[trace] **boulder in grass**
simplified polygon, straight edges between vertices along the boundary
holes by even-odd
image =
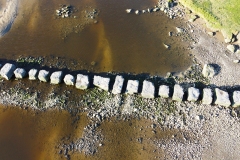
[[[161,85],[159,88],[159,96],[163,97],[164,98],[169,98],[170,91],[169,86],[165,85]]]
[[[29,78],[29,80],[36,80],[37,78],[37,74],[38,70],[36,69],[32,69],[28,72]]]
[[[213,100],[213,94],[211,89],[209,88],[205,88],[204,87],[203,92],[202,104],[211,104]]]
[[[216,95],[216,99],[215,104],[221,105],[222,106],[229,107],[231,104],[229,97],[229,96],[228,92],[221,90],[217,88],[215,90]]]
[[[143,85],[142,92],[141,93],[142,97],[147,98],[154,98],[155,96],[155,87],[153,83],[149,81],[145,80],[143,81]]]
[[[138,93],[139,83],[139,81],[137,80],[128,80],[127,84],[126,93],[131,94]]]
[[[17,68],[14,72],[14,74],[17,79],[21,79],[25,77],[26,76],[26,72],[25,69],[21,68]]]
[[[172,100],[180,102],[183,100],[184,92],[183,87],[177,84],[175,84],[174,86],[173,97],[172,95]]]
[[[94,76],[93,83],[93,84],[101,89],[106,90],[104,91],[109,91],[109,88],[110,78],[98,76]]]
[[[239,107],[240,105],[240,91],[234,91],[233,94],[233,107]]]
[[[53,72],[50,77],[50,83],[53,84],[57,84],[61,83],[63,76],[63,72],[61,71],[55,71],[57,72]]]
[[[122,91],[124,80],[124,78],[122,76],[118,75],[117,75],[115,79],[115,81],[113,87],[112,93],[115,94],[120,94]]]
[[[193,87],[189,87],[191,88],[188,88],[188,96],[187,100],[190,101],[194,102],[197,101],[200,95],[200,93],[199,89]]]
[[[89,77],[86,75],[81,74],[77,74],[77,77],[75,87],[78,89],[84,90],[88,88],[89,86]]]
[[[44,70],[40,70],[38,75],[38,79],[43,82],[48,82],[49,78],[49,73],[50,75],[49,71]]]
[[[7,63],[1,68],[0,73],[2,77],[8,80],[13,76],[14,72],[14,71],[16,68],[14,64]]]
[[[67,85],[74,85],[75,81],[75,77],[73,75],[69,74],[65,75],[64,79],[64,83]]]

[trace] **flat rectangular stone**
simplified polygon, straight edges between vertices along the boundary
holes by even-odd
[[[25,69],[21,68],[17,68],[17,70],[16,68],[14,72],[15,78],[21,79],[25,77],[26,76],[26,72]]]
[[[183,86],[182,88],[180,85],[176,84],[174,86],[173,97],[172,95],[172,100],[180,102],[182,101],[184,94]]]
[[[221,105],[222,106],[229,107],[231,104],[229,97],[229,96],[228,92],[221,90],[217,88],[215,90],[216,95],[216,99],[215,104]]]
[[[109,88],[110,78],[103,77],[99,76],[94,76],[93,83],[93,84],[101,89],[106,90],[104,91],[109,91]]]
[[[75,81],[75,77],[73,75],[69,74],[65,75],[64,79],[64,83],[67,85],[74,85]]]
[[[44,70],[40,70],[38,75],[38,79],[43,82],[47,82],[49,79],[49,73],[50,75],[49,71]]]
[[[191,88],[188,88],[188,96],[187,100],[190,101],[194,102],[197,101],[200,95],[200,93],[199,89],[193,87],[189,87]]]
[[[122,91],[124,80],[125,79],[121,76],[117,75],[115,79],[115,81],[113,87],[112,93],[115,94],[120,94]]]
[[[163,97],[164,98],[169,98],[170,91],[169,86],[165,85],[161,85],[159,88],[159,96]]]
[[[155,96],[155,87],[153,83],[149,81],[145,80],[143,82],[142,93],[141,91],[141,96],[145,98],[154,98]]]
[[[77,77],[75,87],[78,89],[84,90],[88,88],[89,86],[89,77],[86,75],[81,74],[77,74]]]
[[[213,94],[211,89],[209,88],[205,88],[204,87],[203,92],[202,104],[211,104],[213,100]]]
[[[126,93],[131,94],[138,93],[139,81],[137,80],[128,80],[127,84]]]
[[[1,76],[7,80],[11,79],[12,75],[13,77],[14,71],[16,68],[14,64],[7,63],[1,68],[0,72]]]
[[[53,72],[50,77],[50,83],[53,84],[57,84],[61,83],[63,76],[63,72],[61,71],[55,71],[57,72]]]
[[[38,70],[36,69],[32,69],[28,72],[29,78],[29,80],[36,80],[37,78],[37,74]]]
[[[239,107],[240,105],[240,91],[234,91],[233,94],[233,107]]]

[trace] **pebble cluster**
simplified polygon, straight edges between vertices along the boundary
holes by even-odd
[[[64,5],[59,8],[61,9],[56,10],[56,15],[60,17],[65,18],[70,17],[70,16],[72,12],[72,11],[71,7],[72,9],[71,5]]]

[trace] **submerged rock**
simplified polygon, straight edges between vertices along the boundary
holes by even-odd
[[[15,77],[19,79],[21,79],[25,77],[26,76],[26,72],[25,69],[21,68],[17,68],[14,72]]]
[[[75,87],[78,89],[84,90],[88,88],[89,86],[89,77],[86,75],[81,74],[77,74],[77,77]]]
[[[0,72],[1,76],[7,80],[11,79],[12,75],[13,77],[14,71],[16,68],[14,64],[7,63],[1,68]]]

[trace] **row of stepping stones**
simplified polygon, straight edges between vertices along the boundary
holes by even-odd
[[[77,74],[76,79],[73,75],[69,74],[64,75],[63,71],[56,71],[50,74],[50,72],[46,70],[29,69],[28,76],[29,80],[36,80],[38,79],[43,82],[48,82],[49,80],[51,84],[59,84],[63,80],[66,85],[72,85],[79,89],[84,90],[90,87],[89,75]],[[232,107],[236,107],[240,106],[240,91],[234,91],[232,98],[233,102],[231,102],[228,92],[218,89],[220,88],[215,88],[215,93],[216,97],[214,102],[214,95],[211,88],[204,88],[202,91],[202,98],[200,99],[200,89],[193,87],[188,88],[188,93],[187,100],[193,102],[201,100],[201,104],[215,104],[223,106],[228,107],[232,105]],[[21,79],[27,76],[27,71],[23,68],[18,68],[13,64],[7,63],[0,69],[0,75],[7,80],[11,79],[14,74],[16,79]],[[155,86],[152,81],[144,80],[142,86],[141,96],[145,98],[155,98]],[[110,78],[96,75],[93,78],[93,85],[98,87],[103,90],[110,91]],[[117,75],[114,82],[113,87],[111,92],[114,94],[121,94],[123,90],[123,86],[125,79],[121,75]],[[184,94],[184,89],[180,84],[175,84],[174,87],[172,97],[171,95],[172,100],[180,102],[183,100]],[[139,80],[128,80],[125,93],[130,94],[134,94],[138,93],[140,84]],[[170,87],[167,85],[159,85],[158,96],[165,98],[170,98]]]

